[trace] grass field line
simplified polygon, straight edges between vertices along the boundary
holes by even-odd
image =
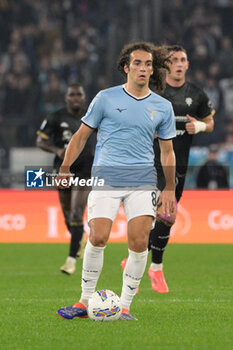
[[[174,303],[212,303],[233,303],[233,300],[231,299],[227,300],[227,299],[206,299],[192,299],[188,298],[190,299],[168,299],[164,300],[148,299],[137,299],[137,302],[144,303],[165,303],[163,302],[169,303],[167,302]]]
[[[168,299],[167,298],[162,300],[155,299],[137,298],[137,302],[142,303],[233,303],[233,299],[211,299],[213,300],[205,299],[198,299],[194,298],[194,299],[190,298],[186,299],[180,299],[176,298]],[[28,303],[32,302],[36,302],[40,301],[41,302],[50,302],[48,303],[54,302],[54,304],[58,302],[64,303],[64,297],[63,299],[59,298],[53,299],[55,298],[45,298],[47,299],[39,298],[26,298],[28,299],[22,298],[23,299],[17,298],[11,298],[7,297],[9,298],[2,298],[2,301],[13,302],[24,302]]]

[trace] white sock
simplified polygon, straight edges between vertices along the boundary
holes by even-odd
[[[163,264],[162,263],[158,264],[154,263],[151,263],[150,267],[152,271],[156,271],[163,270]]]
[[[88,240],[85,248],[83,262],[82,277],[82,281],[81,285],[82,287],[82,292],[80,302],[87,306],[87,302],[90,297],[95,290],[97,282],[101,272],[103,266],[104,252],[104,248],[106,247],[97,247],[93,246],[89,240],[88,238]]]
[[[146,264],[147,262],[148,250],[147,250],[143,252],[139,253],[129,250],[129,255],[123,274],[123,284],[122,288],[121,299],[122,307],[128,309],[129,309],[130,305],[138,287],[139,287],[140,282],[145,270]]]

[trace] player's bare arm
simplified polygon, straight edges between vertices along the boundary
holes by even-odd
[[[38,147],[44,151],[51,153],[53,153],[57,155],[60,159],[64,159],[65,152],[65,148],[61,148],[57,147],[51,143],[49,139],[46,139],[39,135],[37,137],[36,143],[37,147]]]
[[[212,117],[213,116],[210,116],[200,121],[193,117],[187,114],[186,117],[188,118],[189,122],[186,123],[185,127],[188,134],[196,134],[200,132],[202,132],[209,133],[213,131],[214,127],[214,121]]]
[[[64,179],[68,180],[72,175],[70,172],[70,167],[78,157],[82,151],[86,143],[88,138],[94,130],[83,124],[82,124],[78,130],[72,137],[68,145],[66,150],[64,159],[61,165],[58,176],[57,177],[57,183],[60,183],[59,188],[63,188],[66,187],[61,184],[63,179]]]
[[[175,209],[175,165],[176,163],[175,156],[173,148],[172,140],[163,140],[159,139],[159,143],[161,152],[161,162],[163,169],[164,174],[166,181],[166,185],[160,196],[158,204],[162,203],[162,212],[164,215],[171,216]]]

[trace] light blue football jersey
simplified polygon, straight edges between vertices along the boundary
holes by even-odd
[[[129,186],[156,185],[156,174],[154,166],[154,155],[153,144],[155,132],[158,136],[158,138],[166,140],[176,137],[175,119],[173,109],[171,103],[162,97],[151,91],[148,95],[143,98],[137,98],[128,93],[124,86],[120,85],[115,87],[100,91],[92,101],[85,116],[82,118],[82,122],[91,128],[98,129],[97,142],[93,166],[93,176],[97,175],[105,179],[105,184],[124,187]]]

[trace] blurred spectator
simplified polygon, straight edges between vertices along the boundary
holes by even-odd
[[[209,148],[208,159],[206,163],[202,166],[201,166],[197,175],[197,185],[196,187],[200,189],[208,189],[212,190],[221,189],[225,189],[229,188],[229,184],[228,173],[225,167],[218,162],[218,146],[216,145],[211,145]]]
[[[218,62],[214,62],[209,65],[208,74],[208,76],[216,80],[217,83],[217,85],[220,78],[220,66]]]
[[[192,78],[190,78],[192,82],[199,87],[204,88],[204,85],[206,81],[207,76],[206,76],[205,72],[200,69],[197,69],[193,75],[192,74]],[[188,76],[190,77],[190,75]]]
[[[233,132],[229,132],[226,134],[225,141],[222,147],[225,151],[230,152],[232,153],[233,151]]]
[[[51,70],[50,61],[50,59],[48,55],[43,55],[45,56],[42,56],[39,62],[38,69],[38,80],[42,89],[43,89],[43,86],[47,84],[49,80],[49,74]]]
[[[225,125],[223,116],[224,111],[223,104],[223,97],[222,92],[214,77],[208,76],[207,77],[204,81],[205,85],[204,86],[204,90],[207,94],[209,97],[213,107],[215,109],[216,113],[214,117],[215,125],[212,135],[208,135],[208,140],[205,140],[204,137],[202,138],[205,143],[206,146],[214,142],[223,140],[225,133]]]
[[[38,102],[38,90],[37,85],[33,84],[31,76],[27,73],[17,74],[10,72],[5,76],[5,89],[2,97],[1,120],[1,131],[0,136],[2,145],[7,152],[11,147],[22,146],[30,146],[30,142],[32,142],[32,136],[30,132],[31,130],[35,131],[35,118],[33,123],[31,123],[31,117],[34,113]]]
[[[220,83],[219,83],[223,93],[223,97],[225,114],[226,118],[230,118],[232,116],[233,108],[233,75],[232,77],[220,80]]]
[[[204,89],[205,91],[209,97],[213,107],[216,111],[218,111],[222,109],[222,92],[218,85],[216,80],[212,77],[206,77],[204,84],[205,82]]]
[[[223,37],[220,43],[220,48],[218,57],[218,61],[221,68],[221,76],[223,77],[227,77],[230,75],[232,75],[233,69],[233,59],[232,61],[233,53],[233,47],[231,38],[228,36],[224,36],[226,37]]]
[[[232,133],[233,135],[233,110],[232,112],[232,116],[228,119],[226,120],[224,124],[225,126],[225,134],[227,134]]]
[[[61,80],[59,80],[57,75],[53,72],[52,71],[49,75],[47,84],[44,85],[44,91],[43,98],[42,111],[46,113],[47,114],[51,113],[60,108],[61,108],[64,103],[64,99],[65,85]]]

